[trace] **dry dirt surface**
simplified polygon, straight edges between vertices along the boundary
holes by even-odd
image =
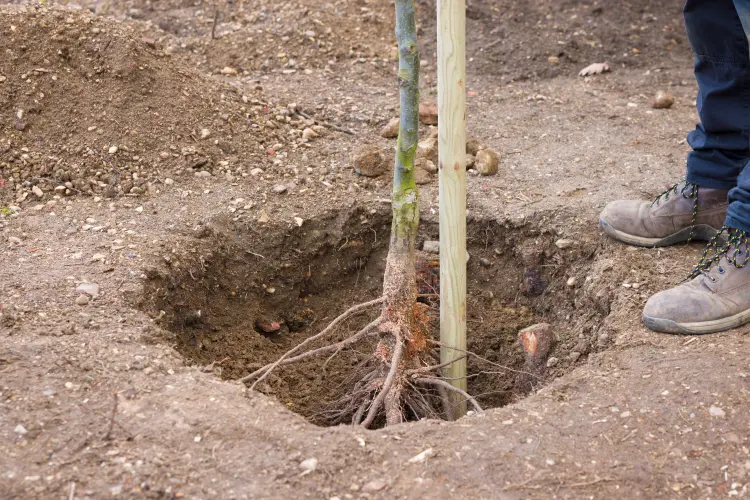
[[[253,393],[235,381],[308,337],[352,304],[379,296],[389,229],[390,176],[361,177],[352,168],[352,157],[365,145],[389,157],[395,141],[380,136],[379,129],[397,114],[392,4],[384,0],[199,2],[133,1],[3,4],[0,12],[0,499],[197,498],[700,498],[747,497],[750,480],[750,344],[746,328],[705,337],[662,336],[640,326],[640,310],[649,295],[682,279],[699,255],[700,244],[659,250],[626,248],[599,235],[597,214],[609,199],[653,196],[683,175],[686,135],[696,122],[691,61],[676,0],[615,2],[471,0],[468,4],[468,121],[471,135],[500,154],[500,171],[494,176],[469,175],[469,348],[487,361],[471,358],[469,389],[489,411],[452,422],[427,420],[376,430],[330,425],[330,404],[347,389],[347,375],[369,352],[368,346],[279,370]],[[517,331],[542,321],[550,324],[557,340],[547,367],[529,394],[517,384],[523,358]],[[435,3],[419,0],[423,101],[435,100]],[[420,243],[437,238],[437,177],[424,175]],[[652,109],[651,100],[662,89],[676,98],[670,109]],[[578,78],[580,68],[607,61],[612,72]],[[436,286],[432,256],[425,253],[424,287]],[[335,332],[338,340],[369,320],[363,314]],[[438,335],[433,302],[432,335]],[[271,335],[262,326],[279,323]]]

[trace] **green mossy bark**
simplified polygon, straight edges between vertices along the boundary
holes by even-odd
[[[414,166],[418,141],[419,123],[419,75],[420,61],[417,43],[415,5],[413,0],[396,0],[396,35],[398,43],[399,61],[398,75],[400,91],[400,125],[397,152],[395,162],[393,185],[393,217],[391,239],[391,244],[412,252],[419,222],[418,192],[414,176]]]

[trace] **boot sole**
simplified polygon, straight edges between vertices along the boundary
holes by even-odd
[[[697,335],[715,333],[737,328],[750,322],[750,309],[726,318],[709,321],[689,323],[679,323],[671,320],[660,318],[654,318],[643,314],[642,319],[645,326],[653,331],[664,333],[692,335]]]
[[[617,230],[604,220],[600,218],[600,226],[605,233],[614,239],[630,245],[650,248],[670,246],[680,243],[687,242],[690,238],[691,230],[690,226],[677,232],[662,238],[649,238],[636,236]],[[707,241],[714,237],[719,230],[708,225],[701,224],[694,227],[693,237],[692,241]]]

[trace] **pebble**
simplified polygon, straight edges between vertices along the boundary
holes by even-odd
[[[167,178],[164,180],[164,184],[167,185],[172,185],[176,182],[171,178]]]
[[[652,107],[656,109],[666,109],[671,107],[674,103],[675,99],[670,93],[662,91],[658,91],[652,103]]]
[[[555,357],[550,357],[547,361],[547,367],[550,368],[554,367],[555,366],[559,363],[559,359]]]
[[[489,259],[485,258],[480,258],[479,260],[481,265],[485,267],[490,267],[492,266],[492,262]]]
[[[568,279],[566,284],[567,284],[568,287],[575,287],[577,283],[577,278],[574,276],[573,276]]]
[[[273,187],[273,192],[277,194],[282,194],[286,192],[287,190],[287,186],[282,184],[279,184]]]
[[[37,186],[33,186],[32,189],[33,194],[39,198],[41,198],[44,196],[44,192]]]
[[[91,299],[89,295],[85,294],[81,294],[76,298],[75,303],[78,305],[82,306],[87,305],[90,301]]]
[[[319,135],[319,134],[312,129],[310,128],[306,128],[303,130],[302,137],[305,139],[312,139],[320,136]]]
[[[423,124],[430,125],[438,125],[438,108],[437,104],[433,103],[423,103],[419,105],[419,119]]]
[[[555,245],[560,249],[567,249],[571,248],[574,244],[574,241],[569,239],[560,239],[555,242]]]
[[[93,298],[95,298],[99,295],[100,289],[99,285],[94,283],[82,283],[76,288],[76,292],[89,295]]]
[[[203,170],[195,173],[196,178],[197,177],[204,178],[211,177],[212,174],[210,172]]]
[[[399,118],[393,118],[381,129],[380,136],[386,138],[396,138],[399,132],[400,120]]]
[[[111,145],[108,151],[109,154],[113,154],[117,153],[118,149],[118,147],[114,145],[112,147]]]
[[[722,418],[726,416],[726,414],[724,410],[718,407],[712,405],[709,409],[709,414],[713,417]]]
[[[209,137],[211,134],[210,130],[205,128],[201,130],[200,135],[201,139],[205,139]]]
[[[569,358],[574,363],[578,361],[582,354],[580,353],[582,352],[574,351],[570,353]]]
[[[439,254],[440,250],[440,242],[438,241],[432,240],[428,240],[423,243],[422,251],[423,249],[423,251],[428,253]]]
[[[489,176],[497,174],[499,167],[499,157],[494,151],[487,149],[477,152],[474,164],[474,169],[484,176]]]
[[[14,432],[15,432],[18,434],[23,435],[27,434],[28,431],[27,430],[23,425],[19,424],[14,428]]]
[[[318,463],[318,459],[313,457],[302,461],[298,466],[304,471],[299,475],[303,476],[310,473],[315,471],[317,467]]]
[[[374,480],[367,483],[362,487],[361,492],[375,492],[383,490],[388,484],[381,480]]]
[[[255,177],[260,175],[263,174],[264,171],[260,168],[255,168],[250,171],[250,175]]]

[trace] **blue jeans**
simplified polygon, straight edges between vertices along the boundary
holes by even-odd
[[[687,157],[687,180],[701,186],[717,189],[731,189],[729,196],[730,203],[726,222],[728,226],[750,232],[750,167],[746,167],[750,161],[750,46],[747,39],[750,34],[750,0],[687,0],[684,9],[684,16],[688,38],[695,55],[695,75],[699,87],[697,106],[700,122],[687,138],[692,150]]]

